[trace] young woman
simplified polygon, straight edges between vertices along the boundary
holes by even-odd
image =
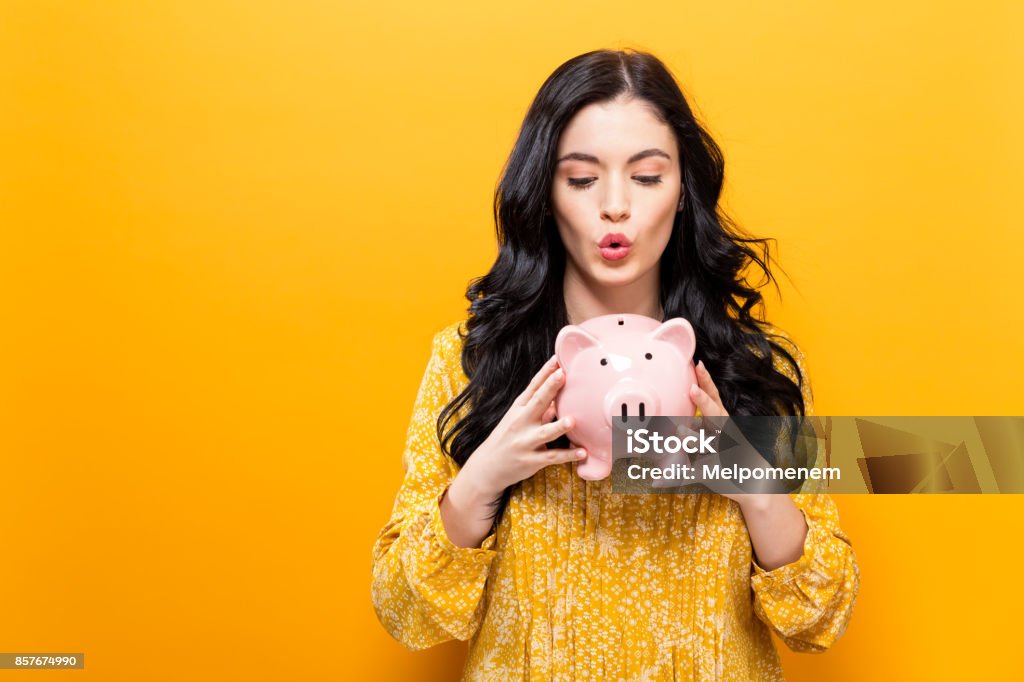
[[[560,327],[607,313],[637,313],[660,319],[685,317],[697,335],[698,384],[691,391],[702,415],[811,415],[812,397],[802,353],[781,331],[751,314],[763,297],[742,276],[745,266],[756,263],[771,282],[767,241],[742,237],[718,206],[723,179],[723,154],[698,122],[668,69],[645,52],[601,50],[563,63],[543,84],[527,114],[494,199],[500,253],[491,271],[468,287],[469,317],[438,331],[413,412],[404,457],[405,477],[373,553],[373,602],[380,621],[406,647],[419,650],[454,638],[471,642],[463,679],[768,680],[783,679],[772,631],[794,650],[823,652],[845,632],[856,599],[860,570],[831,498],[823,494],[629,495],[611,493],[610,480],[584,481],[575,474],[576,463],[587,455],[564,437],[575,415],[555,415],[553,401],[563,377],[552,351]],[[749,243],[763,244],[763,258]]]

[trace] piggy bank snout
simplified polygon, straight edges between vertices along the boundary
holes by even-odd
[[[627,415],[648,418],[659,413],[660,403],[656,394],[648,388],[637,385],[614,387],[606,395],[603,415],[606,422],[611,425],[613,418],[621,418]]]

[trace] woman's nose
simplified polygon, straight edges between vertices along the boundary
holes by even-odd
[[[629,202],[626,189],[613,183],[605,194],[602,207],[602,218],[606,218],[614,222],[618,222],[629,218]]]

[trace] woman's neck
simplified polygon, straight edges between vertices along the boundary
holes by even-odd
[[[643,277],[632,283],[614,287],[596,287],[585,281],[574,271],[567,268],[563,284],[565,302],[570,324],[579,324],[591,318],[606,314],[625,313],[639,314],[662,320],[663,312],[660,301],[658,268],[655,267]]]

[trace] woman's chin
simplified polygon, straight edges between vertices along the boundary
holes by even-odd
[[[624,265],[611,267],[605,266],[601,266],[592,273],[592,280],[599,286],[611,288],[625,286],[635,282],[638,278],[638,274],[631,265]]]

